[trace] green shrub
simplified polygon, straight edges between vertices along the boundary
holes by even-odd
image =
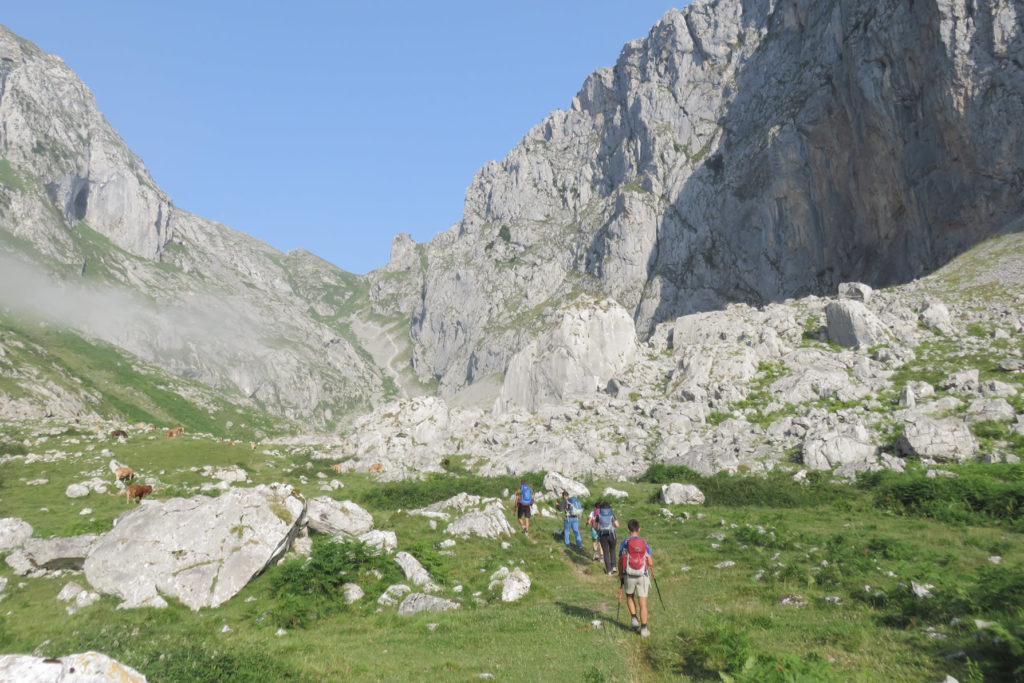
[[[283,563],[273,570],[270,583],[276,602],[269,615],[275,625],[290,628],[307,628],[318,620],[335,614],[346,607],[343,598],[342,585],[359,578],[367,595],[373,598],[379,597],[380,591],[373,595],[374,590],[392,578],[399,580],[397,564],[383,555],[375,548],[357,540],[338,542],[328,537],[318,536],[314,538],[309,559],[297,558]]]
[[[680,634],[683,645],[677,672],[701,679],[717,676],[721,681],[743,683],[788,683],[796,681],[822,681],[839,680],[825,659],[814,653],[802,655],[758,651],[748,633],[726,626],[717,626],[704,631],[693,638]]]
[[[980,476],[934,477],[920,475],[909,479],[886,478],[877,488],[875,495],[876,504],[880,507],[897,513],[922,515],[946,522],[983,524],[995,522],[1008,522],[1015,528],[1022,528],[1021,508],[1024,503],[1024,483],[1018,481],[1003,482]]]
[[[473,475],[461,476],[453,476],[449,474],[432,474],[419,481],[398,481],[381,484],[354,496],[361,505],[384,510],[412,509],[426,506],[464,492],[474,495],[493,497],[500,497],[505,490],[513,491],[518,490],[521,479],[526,479],[536,491],[542,489],[544,473],[529,473],[520,476],[486,477]]]

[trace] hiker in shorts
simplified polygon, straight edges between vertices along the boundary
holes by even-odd
[[[533,500],[532,489],[524,478],[521,482],[519,491],[516,493],[515,502],[517,513],[517,518],[524,534],[529,534],[531,511]]]
[[[619,547],[619,561],[620,577],[626,596],[627,607],[631,616],[631,628],[635,630],[639,628],[640,635],[647,638],[650,634],[648,627],[648,597],[651,580],[650,575],[653,565],[650,545],[639,535],[640,523],[632,518],[626,525],[631,534]]]
[[[564,541],[567,548],[573,547],[570,541],[574,533],[576,544],[577,551],[582,551],[582,539],[579,528],[579,517],[582,512],[582,506],[577,496],[570,496],[566,490],[563,490],[561,500],[556,507],[557,510],[564,513],[564,523],[563,527]]]
[[[595,521],[595,527],[601,547],[605,565],[605,573],[613,576],[616,572],[615,563],[617,558],[615,529],[620,525],[608,501],[602,501],[599,505]]]
[[[599,540],[597,528],[597,515],[601,505],[598,501],[586,521],[586,526],[589,528],[592,541],[593,557],[593,561],[603,561],[603,554]]]

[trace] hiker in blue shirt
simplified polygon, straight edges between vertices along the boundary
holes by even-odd
[[[571,548],[570,538],[573,533],[575,536],[577,550],[582,551],[582,539],[579,528],[579,518],[582,513],[583,508],[577,496],[570,496],[566,490],[562,490],[562,499],[555,508],[565,514],[563,531],[564,535],[564,541],[567,548]]]
[[[648,629],[648,597],[651,579],[650,575],[653,565],[650,545],[639,534],[640,525],[638,520],[632,519],[626,524],[631,535],[622,542],[619,548],[619,564],[620,576],[626,595],[627,607],[631,616],[631,628],[635,630],[639,628],[641,637],[647,637],[651,634]]]

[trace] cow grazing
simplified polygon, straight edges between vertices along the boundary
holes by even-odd
[[[110,432],[109,436],[112,438],[127,438],[128,436],[127,432],[121,429],[117,429]]]
[[[130,503],[133,498],[138,504],[147,495],[153,492],[153,487],[148,485],[132,484],[126,487],[126,503]]]
[[[115,475],[117,480],[122,482],[126,481],[130,481],[134,479],[135,475],[134,471],[129,467],[126,466],[122,467],[117,467],[115,471]]]
[[[257,450],[257,446],[258,446],[256,442],[250,442],[250,447],[253,451]]]
[[[337,472],[342,472],[342,465],[341,463],[331,464],[331,469]]]
[[[377,472],[381,471],[383,467],[381,463],[375,463],[369,466],[369,471],[372,472]]]
[[[176,430],[172,429],[168,430],[166,430],[165,433],[168,438],[175,438],[178,434]]]

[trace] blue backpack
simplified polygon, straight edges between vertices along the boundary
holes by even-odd
[[[531,505],[533,501],[532,500],[532,491],[531,487],[527,484],[522,484],[520,492],[520,504],[527,505]]]
[[[566,508],[567,514],[572,517],[578,517],[582,514],[583,507],[577,496],[572,496],[567,499],[568,504]]]
[[[599,508],[597,520],[598,524],[598,533],[601,535],[609,535],[615,533],[614,526],[615,517],[613,511],[610,507]]]

